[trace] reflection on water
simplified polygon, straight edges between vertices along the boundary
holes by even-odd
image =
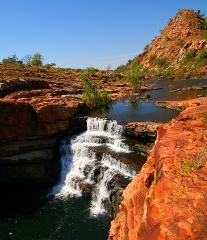
[[[150,95],[150,101],[142,101],[135,97],[131,97],[124,99],[119,100],[111,104],[108,108],[92,112],[90,116],[94,116],[105,117],[123,122],[144,121],[165,122],[169,121],[177,116],[179,112],[174,110],[169,109],[157,106],[154,102],[161,100],[180,100],[196,98],[202,96],[207,96],[207,79],[200,80],[196,79],[190,79],[186,80],[178,79],[163,79],[165,80],[153,81],[147,81],[147,83],[162,89],[157,90],[153,90],[146,93]],[[203,85],[204,89],[200,90],[199,89],[189,90],[190,87],[202,87]]]
[[[129,98],[127,99],[123,99],[111,104],[109,109],[105,110],[106,111],[102,110],[101,112],[97,111],[92,113],[91,115],[94,116],[99,116],[108,118],[117,120],[121,122],[127,122],[146,121],[163,122],[167,122],[178,115],[179,112],[174,110],[169,109],[157,106],[152,102],[149,102],[141,101],[135,98]]]
[[[162,88],[162,89],[154,91],[148,92],[152,100],[178,100],[191,99],[196,98],[202,96],[207,96],[207,79],[201,79],[203,80],[195,79],[190,79],[186,80],[178,79],[164,79],[166,80],[154,81],[148,81],[147,83],[154,85],[154,86]],[[202,87],[202,86],[206,87],[205,89],[201,90],[189,90],[189,87],[195,87]]]

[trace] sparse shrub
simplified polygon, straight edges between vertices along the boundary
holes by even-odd
[[[43,56],[39,53],[35,53],[31,61],[31,65],[40,66],[44,65],[43,64]]]
[[[171,39],[169,36],[165,36],[165,40],[168,41],[172,40]]]
[[[201,160],[203,159],[184,159],[183,161],[182,159],[181,169],[181,173],[183,176],[187,176],[192,172],[197,169],[202,168],[204,165],[203,161]]]
[[[202,31],[201,31],[200,35],[200,39],[203,40],[207,40],[207,29]]]
[[[143,83],[144,79],[145,79],[141,69],[138,67],[133,67],[135,68],[130,68],[127,73],[127,80],[129,83],[132,89],[136,90],[136,91],[140,90],[141,87]]]
[[[83,90],[83,100],[87,105],[90,108],[97,108],[101,107],[105,105],[110,101],[110,97],[108,93],[109,92],[103,91],[98,91],[97,86],[89,79],[88,74],[83,74],[82,78]]]
[[[23,62],[22,61],[18,59],[16,55],[11,55],[11,56],[2,60],[2,63],[5,64],[23,64]]]
[[[127,63],[127,65],[129,65],[134,61],[131,59],[129,59]]]
[[[99,70],[96,68],[92,67],[88,67],[86,70],[87,73],[91,75],[92,75],[98,72]]]
[[[204,121],[207,122],[207,112],[203,114]]]
[[[188,51],[185,55],[183,59],[183,63],[185,64],[193,60],[194,58],[195,60],[196,55],[196,51],[193,49],[192,49]]]
[[[44,67],[51,68],[52,68],[56,66],[56,63],[49,63],[44,65],[46,66]]]
[[[144,47],[144,51],[147,51],[149,47],[149,44],[148,44]]]
[[[198,63],[201,63],[202,64],[207,62],[207,49],[205,49],[197,55],[196,60],[197,58]]]
[[[200,11],[202,10],[198,10],[197,13],[201,18],[205,18],[205,14]]]
[[[155,62],[158,67],[163,68],[168,66],[169,64],[169,62],[167,58],[160,58],[155,60],[157,61]]]
[[[181,39],[178,39],[177,41],[177,45],[181,47],[183,47],[185,44],[185,40]]]
[[[121,65],[117,67],[116,71],[121,72],[125,72],[127,70],[127,66],[125,65]]]
[[[151,55],[150,56],[150,61],[153,62],[156,60],[156,56],[157,55],[153,54]]]
[[[178,186],[177,184],[177,190],[176,188],[172,194],[172,201],[175,202],[176,202],[182,198],[185,198],[183,197],[187,196],[188,192],[187,193],[187,188],[182,187],[184,186]]]

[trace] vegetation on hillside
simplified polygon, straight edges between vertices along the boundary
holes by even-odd
[[[132,68],[134,68],[134,65],[140,66],[142,63],[142,73],[152,75],[169,74],[176,75],[191,74],[206,71],[207,62],[206,58],[207,44],[206,42],[200,40],[207,40],[207,20],[204,14],[200,10],[196,11],[188,9],[181,9],[175,17],[171,18],[167,25],[161,32],[159,36],[153,39],[151,43],[145,46],[143,53],[136,57],[131,61],[125,65],[121,65],[116,70],[125,74]]]

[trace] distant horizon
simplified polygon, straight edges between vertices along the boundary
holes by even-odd
[[[38,52],[43,55],[45,64],[50,63],[56,63],[57,67],[74,68],[81,68],[94,67],[100,69],[113,69],[122,64],[126,64],[128,60],[133,58],[143,51],[145,45],[149,44],[155,36],[159,35],[159,31],[163,29],[171,17],[175,16],[179,9],[188,8],[196,11],[200,10],[207,15],[207,5],[204,0],[192,1],[176,0],[172,2],[167,2],[163,0],[139,2],[135,0],[131,0],[127,2],[120,2],[116,0],[111,1],[107,0],[98,2],[94,0],[90,0],[86,2],[82,0],[72,1],[62,0],[58,2],[52,2],[48,0],[41,1],[23,0],[16,2],[10,0],[2,3],[0,19],[3,24],[2,29],[0,59],[2,59],[15,54],[20,60],[26,55]]]

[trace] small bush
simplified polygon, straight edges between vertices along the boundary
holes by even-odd
[[[207,29],[202,31],[201,31],[200,35],[200,39],[203,40],[207,40]]]
[[[145,78],[144,77],[144,76],[140,68],[138,67],[136,68],[131,68],[127,73],[127,80],[129,83],[132,89],[136,90],[136,91],[140,90],[141,87]]]
[[[178,39],[177,41],[177,45],[181,47],[183,47],[185,44],[185,40],[181,39]]]
[[[43,64],[43,56],[39,53],[35,53],[31,61],[31,65],[38,66],[42,66]]]
[[[151,55],[150,56],[150,61],[153,62],[156,60],[156,56],[157,55],[153,54]]]
[[[144,51],[147,51],[149,47],[149,44],[148,44],[144,47]]]
[[[86,70],[87,73],[91,75],[92,75],[98,72],[99,70],[93,67],[88,67]]]
[[[207,112],[203,114],[204,121],[207,122]]]
[[[127,70],[127,66],[125,65],[121,65],[117,67],[116,71],[121,72],[125,72]]]
[[[11,55],[11,56],[2,60],[2,63],[5,64],[23,64],[23,61],[19,60],[16,55]]]
[[[97,108],[101,107],[105,105],[110,101],[110,97],[108,93],[109,92],[103,91],[98,91],[96,85],[89,79],[88,74],[83,74],[82,78],[83,90],[83,100],[87,105],[90,108]]]
[[[185,64],[193,60],[194,58],[195,60],[196,55],[196,51],[193,49],[192,49],[188,51],[185,55],[183,59],[183,63]]]
[[[169,36],[165,36],[165,40],[168,41],[172,40],[171,39]]]
[[[127,65],[129,65],[134,61],[131,59],[129,59],[127,63]]]
[[[181,169],[181,173],[183,176],[187,176],[192,172],[195,170],[196,170],[203,167],[204,165],[203,161],[201,160],[203,159],[184,159],[182,162]]]
[[[51,68],[52,68],[56,66],[56,63],[49,63],[44,65],[46,66],[44,67]]]
[[[169,64],[168,59],[166,58],[160,58],[156,60],[156,65],[161,68],[167,67]]]
[[[200,17],[201,18],[205,18],[205,14],[200,11],[202,10],[198,10],[197,13]]]
[[[197,59],[198,63],[206,63],[207,61],[207,49],[205,49],[197,55]]]

